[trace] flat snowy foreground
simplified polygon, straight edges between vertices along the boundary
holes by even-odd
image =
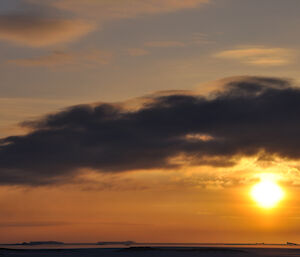
[[[227,248],[213,247],[141,247],[131,247],[120,249],[115,248],[73,249],[51,249],[47,250],[45,249],[41,250],[27,249],[14,249],[0,248],[0,256],[3,257],[7,256],[12,257],[62,257],[66,256],[79,257],[118,257],[191,257],[201,256],[210,257],[242,257],[261,256],[259,257],[268,256],[280,257],[289,256],[300,256],[300,249],[286,248],[233,248],[225,247]]]

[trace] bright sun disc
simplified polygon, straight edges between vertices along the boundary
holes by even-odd
[[[271,208],[275,206],[284,196],[284,193],[280,186],[277,185],[274,181],[268,180],[262,180],[262,181],[253,186],[252,191],[251,189],[251,194],[253,198],[261,207],[266,208]]]

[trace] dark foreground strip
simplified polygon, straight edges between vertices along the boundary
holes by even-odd
[[[147,247],[131,247],[127,248],[124,248],[117,251],[126,252],[134,251],[132,252],[141,251],[159,251],[186,252],[230,252],[234,253],[233,252],[237,253],[246,252],[246,251],[238,249],[223,248],[215,247],[216,248],[211,247],[207,247],[191,248],[165,248]]]

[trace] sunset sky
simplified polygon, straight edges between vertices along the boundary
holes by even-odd
[[[300,115],[300,67],[299,0],[21,0],[2,0],[0,4],[0,200],[0,243],[49,240],[69,242],[89,242],[131,240],[139,242],[222,242],[226,243],[259,242],[271,243],[300,242]],[[251,189],[261,181],[272,181],[284,194],[270,209],[260,205],[251,195]]]

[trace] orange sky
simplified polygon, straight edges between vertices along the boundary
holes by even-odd
[[[101,179],[106,185],[102,186],[98,184],[84,185],[65,185],[53,187],[23,188],[6,187],[2,188],[0,202],[2,207],[1,218],[1,242],[15,242],[41,240],[57,240],[71,242],[89,242],[119,240],[132,240],[140,242],[234,242],[261,242],[282,243],[284,239],[300,240],[298,233],[299,227],[298,188],[289,186],[282,186],[286,194],[285,199],[274,208],[266,210],[258,206],[250,196],[251,184],[222,187],[213,182],[208,186],[204,187],[196,182],[192,185],[185,181],[190,175],[180,181],[178,174],[168,174],[164,171],[156,174],[131,174],[111,179],[109,175]],[[201,172],[192,175],[195,182],[197,176],[202,176]]]
[[[13,0],[0,2],[0,227],[0,243],[49,240],[69,242],[86,242],[132,240],[139,242],[248,242],[283,243],[287,241],[300,242],[300,213],[298,196],[300,183],[298,141],[300,100],[299,81],[299,21],[300,1],[263,0],[242,1],[238,0],[42,0]],[[274,208],[266,209],[260,207],[250,196],[251,187],[267,174],[273,176],[285,193],[285,197]]]

